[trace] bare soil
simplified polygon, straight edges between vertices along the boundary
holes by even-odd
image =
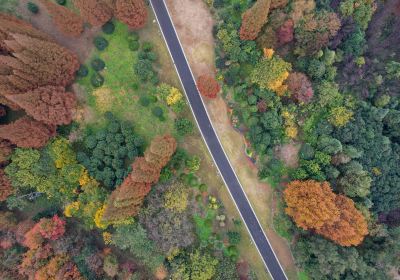
[[[298,153],[300,149],[301,145],[302,144],[296,143],[289,143],[282,145],[278,146],[275,152],[278,159],[282,160],[285,164],[285,165],[289,167],[294,168],[298,167]]]
[[[269,238],[272,242],[274,249],[286,271],[295,279],[296,269],[288,243],[274,232],[272,228],[272,218],[273,192],[270,186],[259,181],[257,175],[257,167],[246,157],[243,135],[236,131],[232,126],[228,116],[228,109],[224,100],[220,96],[211,101],[206,100],[206,105],[215,129],[232,164],[259,219]],[[214,48],[215,44],[212,34],[212,29],[214,22],[207,5],[201,0],[166,0],[167,5],[173,19],[174,24],[195,78],[202,74],[215,72],[214,61]],[[296,152],[294,147],[286,147],[284,154],[294,165]],[[225,199],[224,204],[232,206],[231,210],[237,212],[230,197],[225,195]],[[215,171],[207,174],[214,177]],[[252,259],[257,258],[254,254]]]
[[[39,1],[20,0],[17,9],[17,14],[21,16],[25,20],[31,23],[35,27],[40,30],[50,35],[56,42],[65,47],[69,49],[73,52],[78,56],[80,61],[83,62],[90,56],[91,51],[93,48],[93,41],[94,37],[98,34],[101,28],[93,28],[95,27],[88,28],[86,25],[84,31],[79,38],[75,38],[66,36],[60,33],[60,32],[53,23],[52,20],[43,4]],[[35,2],[39,7],[39,13],[35,15],[28,11],[27,6],[27,2]]]

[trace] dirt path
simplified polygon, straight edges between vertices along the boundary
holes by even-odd
[[[271,209],[273,197],[272,189],[267,184],[262,183],[258,180],[256,167],[249,161],[244,152],[244,140],[242,135],[233,129],[230,122],[226,104],[222,98],[218,97],[217,99],[210,101],[206,101],[207,108],[217,133],[232,164],[254,208],[259,219],[269,238],[274,244],[274,249],[278,256],[282,264],[290,274],[295,273],[295,266],[291,252],[286,241],[278,236],[272,229],[272,216]],[[195,76],[197,77],[202,74],[215,72],[214,63],[214,40],[212,36],[213,19],[205,3],[201,0],[165,0],[169,9],[183,47]]]
[[[48,14],[46,9],[43,4],[38,1],[34,1],[39,7],[39,13],[35,15],[28,11],[27,7],[27,3],[32,1],[26,0],[20,0],[17,9],[17,13],[25,20],[31,23],[35,27],[40,30],[50,35],[56,42],[72,51],[77,54],[81,62],[84,62],[90,55],[91,51],[93,47],[93,39],[100,30],[100,28],[91,28],[85,27],[84,31],[79,38],[75,38],[66,36],[60,33],[53,23],[51,18]]]

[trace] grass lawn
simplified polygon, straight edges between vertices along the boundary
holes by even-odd
[[[111,111],[119,118],[134,122],[136,132],[143,136],[148,143],[155,135],[174,132],[173,119],[166,116],[165,121],[161,121],[152,114],[152,110],[156,105],[163,109],[165,116],[170,112],[167,106],[160,102],[156,101],[152,103],[147,107],[142,106],[139,102],[140,97],[146,95],[151,95],[155,88],[152,84],[140,82],[134,72],[133,66],[137,59],[137,52],[131,51],[128,47],[128,39],[130,32],[126,26],[119,22],[115,22],[115,31],[112,35],[102,34],[109,43],[108,47],[102,51],[94,50],[92,56],[85,64],[89,69],[89,75],[79,80],[79,84],[86,89],[87,96],[87,104],[94,112],[99,117],[106,111]],[[104,78],[104,85],[95,89],[90,82],[90,78],[95,72],[90,66],[90,62],[96,58],[100,58],[105,62],[106,68],[99,72]],[[103,123],[101,118],[97,118],[100,125]]]

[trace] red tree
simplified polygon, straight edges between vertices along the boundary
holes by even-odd
[[[68,36],[75,37],[79,37],[83,30],[83,20],[76,14],[69,9],[61,5],[51,2],[47,0],[41,0],[47,9],[52,19],[59,31]]]
[[[197,86],[200,93],[201,94],[209,98],[216,98],[216,97],[220,90],[220,86],[216,80],[213,77],[209,75],[202,75],[198,78],[197,82]]]
[[[292,19],[289,19],[285,21],[282,26],[281,26],[277,29],[276,33],[278,40],[279,45],[282,45],[288,43],[292,41],[294,37],[294,23]]]
[[[115,9],[115,17],[133,29],[140,29],[146,24],[148,16],[147,8],[143,0],[116,0]]]
[[[55,126],[48,126],[40,122],[33,120],[28,117],[23,117],[14,122],[7,125],[0,126],[0,138],[8,140],[19,147],[24,148],[39,148],[44,146],[50,138],[56,135]]]
[[[13,189],[9,180],[6,176],[3,169],[0,169],[0,202],[3,201],[4,201],[13,193]]]
[[[132,181],[136,182],[152,184],[158,182],[158,180],[160,176],[160,168],[156,165],[152,163],[145,161],[147,160],[143,157],[138,157],[134,162],[132,165],[132,171],[130,175]]]
[[[263,26],[267,21],[269,11],[271,2],[271,0],[257,0],[257,2],[243,14],[242,19],[242,24],[240,30],[240,40],[252,40],[256,39]]]
[[[1,165],[7,162],[12,152],[12,146],[10,142],[6,140],[0,140],[0,165]]]
[[[103,25],[112,18],[113,14],[112,10],[104,1],[98,0],[73,0],[74,6],[78,8],[83,19],[89,23],[93,26],[98,27]]]
[[[42,236],[39,231],[39,223],[37,223],[29,230],[25,233],[24,238],[23,245],[29,248],[30,249],[36,249],[42,246],[44,240]]]
[[[162,136],[156,136],[151,142],[150,146],[146,149],[145,154],[145,158],[147,162],[151,163],[161,169],[168,163],[171,157],[174,153],[177,145],[176,140],[172,136],[168,135]]]
[[[4,56],[0,56],[0,66],[9,68],[7,72],[0,75],[0,91],[2,95],[8,95],[22,93],[43,86],[51,85],[64,87],[71,83],[75,78],[75,73],[80,65],[77,57],[68,50],[55,43],[42,40],[19,34],[12,34],[12,39],[4,41],[8,48],[12,50],[10,55]]]
[[[54,215],[51,219],[47,218],[42,218],[39,222],[39,231],[42,236],[47,239],[54,240],[55,240],[64,235],[65,231],[65,221],[58,217],[58,215]]]
[[[305,74],[297,72],[292,72],[294,73],[290,73],[288,78],[286,81],[289,90],[292,94],[292,98],[298,103],[309,103],[311,100],[313,96],[313,92],[312,85],[308,78]]]
[[[70,92],[65,92],[64,87],[48,86],[43,87],[21,94],[7,96],[10,100],[26,111],[26,113],[35,119],[49,125],[68,125],[72,120],[72,111],[76,105],[76,99],[74,94]]]

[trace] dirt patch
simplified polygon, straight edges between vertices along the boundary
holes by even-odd
[[[301,147],[301,144],[295,143],[290,143],[278,146],[275,152],[278,159],[282,160],[285,164],[285,165],[289,167],[294,168],[298,167],[298,153]]]
[[[79,38],[76,38],[65,36],[57,29],[53,23],[51,18],[48,14],[46,9],[43,4],[38,1],[34,1],[39,7],[39,13],[35,15],[28,11],[27,7],[27,3],[31,1],[28,0],[20,0],[17,9],[17,14],[21,16],[25,20],[31,23],[35,27],[40,30],[50,35],[56,42],[65,47],[69,49],[76,54],[77,54],[81,62],[84,62],[90,55],[91,51],[93,47],[93,39],[99,32],[102,29],[93,27],[89,28],[86,26],[84,31]]]
[[[166,0],[166,3],[173,19],[174,24],[179,34],[179,38],[183,46],[191,67],[193,74],[197,77],[203,74],[211,73],[215,73],[214,60],[214,40],[212,34],[212,30],[214,23],[214,21],[205,3],[200,0]]]

